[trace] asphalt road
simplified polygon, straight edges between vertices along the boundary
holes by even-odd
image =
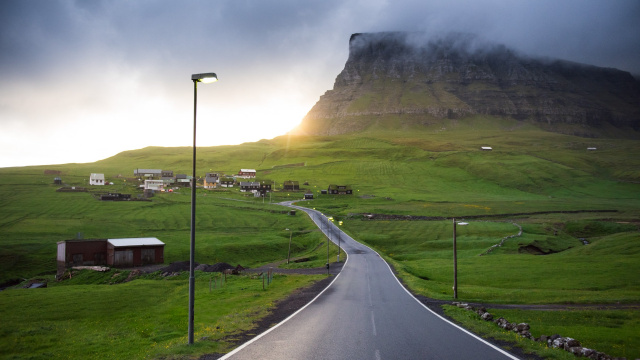
[[[438,316],[414,298],[398,281],[387,264],[376,252],[352,239],[315,210],[292,206],[307,213],[332,241],[338,243],[339,236],[341,246],[348,255],[348,259],[341,272],[329,287],[312,302],[286,320],[226,355],[222,359],[437,359],[516,359],[516,357],[492,345]]]

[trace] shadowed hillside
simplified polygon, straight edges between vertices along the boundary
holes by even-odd
[[[640,123],[640,84],[628,72],[559,60],[535,58],[521,55],[501,45],[482,43],[470,35],[454,34],[439,38],[428,38],[422,33],[389,32],[357,34],[352,35],[349,44],[349,57],[342,72],[337,77],[333,89],[326,92],[292,133],[324,135],[340,134],[370,129],[381,123],[394,122],[396,127],[419,126],[439,123],[444,119],[464,119],[470,116],[483,115],[515,119],[522,123],[530,123],[550,131],[587,137],[639,137]]]

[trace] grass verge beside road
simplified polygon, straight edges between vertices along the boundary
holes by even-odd
[[[192,346],[187,346],[188,294],[188,282],[184,279],[138,280],[116,285],[81,285],[55,286],[44,289],[21,289],[0,292],[0,358],[20,358],[41,359],[58,358],[89,359],[135,359],[168,357],[174,359],[187,358],[201,354],[229,351],[229,341],[234,335],[253,328],[257,320],[267,315],[277,301],[293,291],[326,277],[325,275],[275,275],[272,284],[263,291],[261,279],[249,276],[229,276],[223,287],[209,291],[210,273],[197,272],[196,286],[195,321],[195,333],[196,343]]]

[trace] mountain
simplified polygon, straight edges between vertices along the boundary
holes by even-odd
[[[353,34],[349,42],[349,56],[344,68],[337,77],[333,89],[326,92],[291,134],[333,135],[367,130],[382,122],[400,127],[421,126],[437,123],[443,119],[463,119],[475,116],[506,117],[534,124],[550,131],[588,137],[617,136],[640,138],[640,83],[629,72],[560,60],[538,58],[522,55],[504,46],[480,42],[474,36],[463,34],[451,34],[437,38],[427,39],[423,33],[386,32]]]

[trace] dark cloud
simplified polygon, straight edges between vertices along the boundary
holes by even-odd
[[[122,117],[133,104],[129,99],[134,93],[138,102],[157,103],[188,115],[190,103],[190,73],[216,71],[222,80],[216,98],[229,114],[234,110],[273,102],[278,95],[297,106],[310,108],[322,93],[332,87],[348,56],[348,39],[353,32],[412,31],[435,35],[453,32],[473,35],[474,44],[499,43],[529,55],[564,59],[640,73],[640,2],[633,0],[553,0],[522,1],[500,0],[468,1],[434,0],[337,0],[315,1],[283,0],[258,1],[238,0],[141,1],[23,0],[0,2],[0,111],[0,133],[9,131],[8,124],[44,124],[53,117],[72,120],[81,114],[86,117],[97,112],[106,118]],[[15,133],[13,138],[39,135],[35,133]],[[8,150],[0,149],[0,157],[5,157]]]

